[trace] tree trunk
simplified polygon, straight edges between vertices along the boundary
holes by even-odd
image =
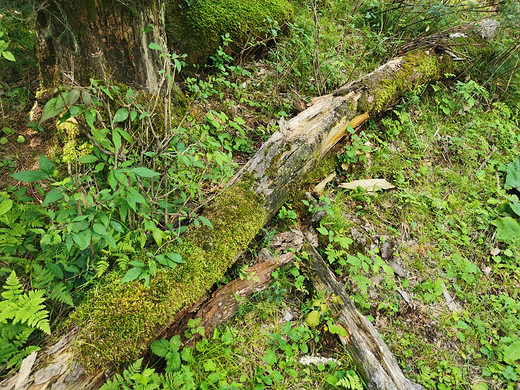
[[[77,82],[83,84],[88,83],[90,77],[101,79],[108,78],[136,88],[151,91],[157,86],[162,62],[159,57],[162,52],[148,48],[153,41],[165,49],[165,44],[160,37],[165,37],[164,26],[164,4],[162,0],[132,1],[104,0],[50,0],[47,7],[37,13],[36,24],[41,81],[43,88],[53,87],[62,83]]]
[[[390,107],[405,93],[422,84],[440,79],[446,73],[456,73],[457,69],[449,57],[421,51],[409,53],[403,57],[395,58],[358,81],[347,85],[336,93],[318,98],[312,106],[287,122],[281,121],[280,127],[241,170],[223,193],[203,213],[214,225],[214,229],[191,227],[185,235],[183,247],[177,248],[187,262],[171,278],[168,273],[166,290],[159,282],[152,282],[149,289],[141,288],[137,282],[99,289],[91,317],[84,323],[73,347],[70,335],[62,341],[69,346],[61,348],[62,355],[48,352],[55,347],[43,350],[34,369],[19,389],[39,389],[46,384],[48,389],[75,388],[95,389],[100,385],[98,380],[116,362],[120,365],[131,363],[136,357],[123,347],[128,344],[132,351],[142,354],[157,335],[170,326],[175,317],[174,313],[195,302],[217,281],[264,225],[287,199],[292,188],[298,188],[327,152],[352,128],[357,127],[371,115],[375,115]],[[155,303],[150,305],[150,318],[156,318],[154,323],[139,323],[135,331],[128,331],[125,336],[110,327],[130,318],[147,317],[142,306],[129,305],[136,290],[140,300],[152,299]],[[87,373],[73,361],[72,348],[80,359],[89,362],[91,372]],[[13,389],[16,376],[5,381],[2,388]],[[40,385],[36,385],[41,377],[52,378]],[[158,318],[156,312],[170,313]],[[117,294],[112,294],[111,288],[117,288]],[[196,291],[190,297],[185,291]]]

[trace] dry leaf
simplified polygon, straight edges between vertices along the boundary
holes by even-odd
[[[384,179],[367,179],[365,180],[358,180],[346,183],[341,183],[339,186],[343,188],[350,189],[356,189],[361,186],[365,191],[370,192],[374,191],[375,188],[384,189],[391,189],[396,187],[391,184]]]
[[[334,172],[330,174],[323,180],[317,185],[316,185],[315,189],[316,193],[320,194],[320,195],[324,192],[326,185],[336,177],[336,172]]]

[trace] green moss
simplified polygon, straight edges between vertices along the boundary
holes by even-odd
[[[454,73],[457,65],[450,59],[448,55],[441,56],[431,55],[424,51],[414,51],[406,54],[403,59],[400,69],[391,75],[382,74],[378,77],[368,78],[365,84],[367,93],[358,101],[358,112],[373,112],[378,113],[394,104],[396,100],[405,93],[420,85],[433,80],[441,79],[445,73]],[[412,82],[413,86],[409,87]]]
[[[56,140],[59,145],[64,145],[61,147],[62,161],[65,162],[69,162],[77,160],[80,157],[91,153],[93,149],[92,143],[80,136],[80,132],[77,126],[77,121],[73,118],[69,118],[69,119],[56,125]]]
[[[80,331],[74,353],[87,370],[113,368],[117,369],[134,361],[145,349],[163,327],[169,324],[179,310],[187,305],[196,301],[217,281],[232,264],[236,256],[244,250],[260,229],[264,220],[264,213],[259,200],[247,183],[243,182],[227,189],[206,209],[204,214],[214,225],[213,229],[206,227],[190,228],[183,238],[183,243],[170,248],[167,252],[178,252],[187,263],[174,269],[161,268],[151,281],[149,289],[137,282],[120,285],[120,276],[111,274],[105,286],[75,312],[72,323],[84,324]]]
[[[276,22],[278,26],[283,26],[293,18],[293,8],[288,0],[197,0],[189,7],[184,0],[169,0],[166,13],[166,29],[169,45],[173,50],[179,53],[187,53],[189,62],[193,64],[205,65],[210,55],[214,54],[221,43],[221,36],[228,33],[233,42],[232,47],[237,53],[247,45],[265,38],[265,34]]]

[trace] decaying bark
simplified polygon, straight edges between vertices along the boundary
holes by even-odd
[[[261,200],[266,224],[287,199],[292,187],[298,186],[316,166],[321,158],[342,138],[350,127],[357,127],[372,115],[376,115],[394,104],[398,98],[418,85],[440,79],[447,72],[456,73],[453,63],[449,57],[432,53],[418,52],[395,58],[357,82],[351,83],[336,93],[321,97],[309,108],[287,122],[281,121],[279,131],[272,135],[251,160],[243,167],[230,184],[232,190],[241,191],[248,183]],[[108,367],[87,374],[72,359],[72,335],[66,335],[58,344],[62,346],[56,351],[56,345],[43,350],[28,378],[17,388],[24,389],[95,389],[99,387]],[[220,229],[237,229],[237,224],[224,219],[226,215],[236,215],[236,205],[224,204],[211,222]],[[354,351],[368,348],[367,344],[378,338],[366,330],[354,339],[358,346],[352,346]],[[17,379],[16,375],[0,384],[2,389],[13,389]],[[232,264],[237,252],[245,249],[242,242],[234,251],[230,251],[226,264]],[[369,375],[372,366],[366,365],[362,368],[373,383],[387,383]],[[164,330],[169,327],[169,323],[153,325]],[[194,275],[191,283],[204,283]],[[386,362],[385,367],[393,367],[393,362]],[[221,275],[214,274],[214,281],[218,281]],[[364,333],[372,338],[363,341]],[[213,247],[214,243],[209,241],[207,247]],[[179,292],[172,286],[172,293]],[[375,350],[376,357],[382,351]],[[139,339],[139,334],[131,336]],[[257,232],[263,227],[259,224]],[[99,348],[93,344],[92,349]],[[213,239],[208,235],[207,240]]]
[[[160,80],[159,72],[162,68],[161,51],[149,49],[149,44],[153,42],[165,47],[164,43],[159,37],[165,37],[164,2],[160,0],[128,2],[113,0],[51,0],[37,13],[36,26],[41,82],[44,88],[53,87],[63,82],[68,83],[72,81],[84,84],[89,82],[89,78],[108,78],[136,88],[151,91],[155,90]]]
[[[409,380],[405,377],[388,347],[381,338],[374,326],[358,311],[346,292],[342,284],[338,282],[324,260],[313,247],[308,246],[309,258],[309,275],[317,291],[326,291],[327,304],[332,313],[337,325],[341,325],[347,332],[347,336],[339,338],[347,349],[357,368],[361,374],[368,388],[372,390],[407,390],[422,389],[423,387]]]

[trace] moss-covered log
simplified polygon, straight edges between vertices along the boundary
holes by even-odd
[[[66,358],[43,352],[23,388],[36,389],[41,387],[30,387],[41,377],[52,377],[47,388],[77,388],[76,383],[92,383],[81,388],[96,388],[100,373],[109,373],[135,360],[170,322],[181,308],[196,301],[218,280],[240,252],[246,248],[249,242],[287,199],[293,189],[299,187],[320,160],[348,130],[349,126],[356,127],[369,117],[389,107],[404,93],[421,84],[436,80],[448,72],[457,73],[449,57],[421,51],[408,53],[405,57],[395,58],[360,80],[343,87],[336,93],[318,98],[312,106],[287,122],[280,122],[280,130],[273,135],[241,170],[227,188],[204,212],[214,225],[214,229],[192,227],[184,238],[184,243],[172,249],[182,254],[187,263],[175,270],[161,270],[148,289],[136,282],[122,285],[116,277],[93,296],[73,317],[79,329],[78,335],[68,348],[61,348]],[[53,368],[53,358],[62,363],[60,373],[55,375],[48,374],[49,367]],[[7,389],[13,388],[16,376],[1,384]]]

